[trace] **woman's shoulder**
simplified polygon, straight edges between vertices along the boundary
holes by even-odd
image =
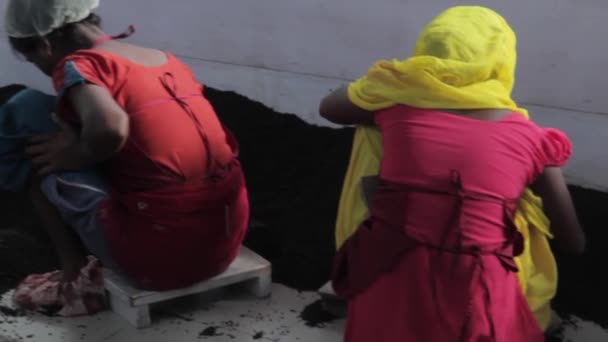
[[[64,67],[68,63],[79,63],[100,64],[104,64],[115,63],[119,61],[118,57],[111,54],[107,53],[102,50],[86,49],[82,49],[74,52],[62,58],[56,65],[55,70]]]
[[[95,84],[111,89],[117,82],[117,80],[129,73],[130,66],[115,56],[98,50],[87,49],[77,51],[66,56],[56,64],[52,76],[53,82],[56,90],[61,94],[68,88],[78,84],[87,83]]]
[[[532,120],[528,120],[523,118],[512,118],[510,128],[513,133],[511,136],[515,136],[515,134],[527,142],[531,142],[537,156],[543,164],[553,166],[563,166],[572,155],[573,147],[571,140],[565,132],[557,128],[550,127],[546,127],[539,125]]]
[[[119,57],[109,53],[99,50],[87,49],[85,50],[78,50],[66,56],[57,63],[54,69],[53,77],[65,75],[67,69],[75,68],[76,69],[86,71],[96,71],[108,73],[120,68],[116,67],[122,63]]]
[[[130,68],[134,66],[138,66],[151,68],[162,67],[169,64],[176,59],[173,54],[160,50],[147,48],[125,44],[119,46],[107,47],[97,47],[89,49],[82,49],[71,53],[59,61],[55,68],[56,70],[63,67],[68,63],[84,64],[95,65],[99,67],[126,68]]]
[[[172,53],[167,51],[140,47],[133,47],[133,50],[120,51],[113,49],[87,49],[77,51],[63,58],[57,67],[62,68],[69,62],[73,64],[83,64],[103,69],[105,72],[128,71],[134,69],[141,69],[145,71],[160,70],[169,69],[173,71],[186,71],[191,72],[190,68],[182,61]]]

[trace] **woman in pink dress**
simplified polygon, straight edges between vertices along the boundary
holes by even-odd
[[[378,182],[371,200],[371,215],[338,252],[332,281],[337,293],[349,300],[345,342],[425,341],[452,342],[460,341],[527,342],[544,341],[544,337],[518,285],[513,257],[522,252],[524,240],[512,222],[518,200],[526,187],[531,186],[542,197],[558,243],[578,253],[584,248],[584,238],[560,169],[570,157],[572,146],[565,134],[557,130],[542,128],[527,119],[524,110],[517,107],[510,97],[515,68],[515,36],[502,17],[489,9],[478,7],[455,7],[445,12],[429,24],[421,36],[413,57],[404,61],[381,61],[363,79],[333,93],[323,100],[320,110],[323,117],[340,124],[376,125],[382,134],[384,149]]]

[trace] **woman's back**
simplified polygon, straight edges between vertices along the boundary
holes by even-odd
[[[517,113],[513,112],[496,120],[485,120],[433,110],[417,109],[405,106],[397,106],[377,113],[376,122],[382,132],[384,151],[380,173],[382,178],[396,182],[420,185],[441,186],[450,183],[450,171],[457,171],[466,190],[497,197],[510,199],[519,197],[525,186],[529,185],[548,166],[562,164],[569,156],[571,147],[567,138],[559,131],[541,128]]]
[[[534,246],[536,256],[538,244],[547,243],[547,237],[536,234],[523,235],[535,221],[518,220],[519,233],[513,220],[519,197],[537,176],[533,186],[542,198],[556,236],[568,237],[574,250],[585,247],[560,168],[570,155],[570,144],[563,134],[542,129],[527,121],[527,112],[512,99],[517,55],[515,33],[502,16],[487,8],[475,6],[455,6],[441,13],[424,28],[411,56],[403,59],[381,60],[373,64],[365,75],[326,97],[320,105],[321,115],[334,123],[379,126],[382,135],[356,134],[341,201],[338,221],[341,244],[334,267],[333,285],[339,295],[350,298],[345,341],[349,342],[386,341],[455,341],[538,342],[544,340],[539,322],[546,328],[548,322],[540,315],[537,323],[517,283],[515,258],[524,246]],[[361,203],[360,188],[363,177],[375,174],[374,165],[379,156],[377,145],[381,137],[383,141],[379,183],[369,210],[369,218],[359,225],[367,210]],[[484,116],[460,117],[449,113],[469,108],[515,112],[492,122],[473,120]],[[550,274],[550,261],[550,257],[523,270],[536,280]],[[547,308],[553,283],[544,287],[536,286],[530,300]],[[517,216],[530,214],[542,218],[542,206],[535,204],[522,207]],[[413,108],[446,108],[446,113]],[[358,133],[374,130],[366,127],[357,129]]]
[[[211,105],[203,96],[203,86],[198,83],[188,67],[172,55],[155,50],[140,48],[118,42],[109,42],[94,49],[78,51],[64,59],[56,69],[53,78],[59,93],[80,82],[92,83],[107,89],[116,101],[129,116],[129,137],[124,147],[110,162],[109,172],[113,183],[119,188],[125,190],[138,190],[154,188],[166,184],[201,179],[211,171],[211,167],[229,162],[233,154],[226,141],[225,133]],[[72,112],[67,118],[77,118]]]
[[[541,128],[517,113],[512,112],[495,120],[482,119],[432,110],[425,110],[402,106],[380,111],[375,118],[383,136],[384,154],[381,162],[380,176],[383,180],[420,189],[408,192],[400,209],[405,217],[404,232],[418,241],[438,246],[444,244],[456,248],[500,248],[504,243],[504,232],[508,232],[509,217],[513,217],[518,201],[526,186],[532,183],[544,170],[546,166],[561,166],[570,155],[571,144],[562,132]],[[437,195],[437,192],[462,193],[464,199],[461,204],[456,196]],[[453,226],[454,214],[458,216],[459,225]],[[388,216],[401,216],[396,211]],[[380,193],[376,196],[383,198],[387,196]]]
[[[380,181],[372,203],[370,217],[340,249],[334,269],[333,283],[337,291],[351,300],[346,340],[355,342],[376,339],[380,341],[406,340],[427,341],[509,341],[513,338],[519,341],[542,341],[542,332],[528,308],[515,276],[516,266],[513,258],[522,252],[523,241],[512,221],[520,196],[528,185],[549,166],[561,166],[570,154],[570,143],[563,133],[538,127],[518,113],[511,113],[494,121],[481,120],[440,111],[417,109],[405,106],[396,106],[376,113],[375,120],[382,134],[384,149],[380,169]],[[387,329],[370,329],[365,326],[383,326]],[[390,317],[378,317],[389,309]]]
[[[217,274],[225,269],[234,258],[244,235],[248,214],[247,194],[242,173],[234,149],[234,142],[228,137],[211,105],[203,96],[203,86],[196,81],[191,70],[171,54],[132,46],[118,42],[107,42],[108,46],[126,47],[126,54],[122,49],[106,51],[103,44],[94,49],[79,50],[65,57],[56,67],[53,78],[61,99],[64,92],[72,87],[84,83],[104,88],[128,117],[129,127],[128,135],[122,148],[108,160],[107,168],[111,185],[116,191],[111,199],[104,203],[100,221],[112,250],[113,257],[140,287],[148,289],[167,289],[185,286]],[[77,125],[84,115],[78,116],[63,100],[63,113]],[[193,259],[201,261],[194,269],[188,262]]]

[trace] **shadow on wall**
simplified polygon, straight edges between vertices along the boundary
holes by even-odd
[[[300,289],[316,290],[329,278],[334,250],[334,224],[340,192],[350,153],[353,134],[352,128],[334,129],[307,124],[296,116],[278,113],[263,105],[235,93],[206,88],[206,96],[211,101],[223,122],[234,132],[240,144],[240,156],[246,175],[252,207],[252,220],[245,244],[272,262],[275,281]],[[608,231],[603,226],[608,220],[608,194],[571,186],[571,191],[582,222],[588,232],[588,252],[581,258],[558,256],[560,267],[560,288],[555,304],[560,312],[579,316],[600,323],[608,324],[608,295],[604,292],[608,287],[608,281],[603,274],[603,261],[608,259],[608,250],[603,244],[608,241]],[[42,234],[38,233],[38,226],[25,199],[14,194],[0,193],[0,213],[3,220],[0,226],[0,292],[14,286],[19,279],[29,273],[56,268],[56,261],[50,256],[54,252]]]

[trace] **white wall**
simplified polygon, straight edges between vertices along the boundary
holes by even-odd
[[[218,88],[234,90],[261,101],[281,111],[293,112],[312,122],[325,124],[316,113],[318,100],[331,89],[361,75],[374,60],[381,58],[406,58],[419,32],[427,21],[443,9],[456,4],[479,4],[493,7],[507,17],[519,36],[519,66],[515,97],[532,111],[533,118],[542,124],[558,127],[568,132],[575,144],[575,155],[566,170],[570,180],[576,184],[608,190],[608,149],[602,147],[608,140],[608,71],[604,71],[608,63],[608,2],[604,0],[489,0],[485,1],[323,0],[290,1],[270,0],[178,0],[173,2],[157,0],[103,0],[100,12],[110,33],[117,33],[130,24],[135,24],[138,30],[132,41],[172,51],[192,66],[202,82]],[[5,82],[23,82],[49,90],[49,83],[35,69],[14,59],[3,39],[0,45],[0,81]],[[2,8],[7,0],[0,0]]]

